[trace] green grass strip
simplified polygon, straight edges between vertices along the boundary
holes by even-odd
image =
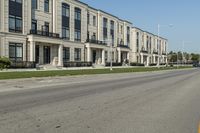
[[[176,67],[162,67],[158,68],[154,67],[144,67],[126,68],[113,68],[113,71],[110,71],[110,69],[95,69],[77,70],[62,70],[44,71],[38,71],[14,72],[0,72],[0,80],[7,79],[14,79],[25,78],[42,77],[47,77],[64,76],[82,75],[103,74],[116,73],[122,73],[139,72],[147,72],[156,71],[167,70],[180,69],[193,68],[191,67],[183,67],[183,66],[178,68]]]

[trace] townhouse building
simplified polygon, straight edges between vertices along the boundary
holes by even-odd
[[[104,11],[94,8],[78,0],[0,0],[0,56],[8,57],[11,61],[16,63],[21,62],[25,62],[29,64],[47,65],[63,67],[68,62],[90,62],[97,65],[105,66],[107,62],[114,61],[112,62],[120,63],[124,61],[146,63],[147,66],[150,62],[157,63],[161,62],[165,63],[166,61],[167,40],[136,28],[132,28],[132,23],[117,17]]]
[[[136,62],[141,63],[147,65],[145,66],[153,65],[157,64],[158,65],[167,63],[167,44],[168,40],[166,39],[153,34],[146,31],[144,31],[136,27],[133,27],[132,30],[133,47],[132,48],[131,47],[133,59],[132,57],[132,62]]]

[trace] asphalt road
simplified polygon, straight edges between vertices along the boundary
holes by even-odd
[[[200,121],[200,70],[196,69],[190,69],[186,70],[181,70],[160,72],[140,73],[119,74],[66,77],[30,79],[10,80],[0,81],[0,133],[197,133]]]

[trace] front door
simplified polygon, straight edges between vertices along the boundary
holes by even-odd
[[[50,64],[50,46],[44,46],[44,64]]]
[[[93,63],[96,63],[96,50],[94,50],[93,53]]]
[[[39,62],[39,55],[40,57],[39,52],[39,45],[36,45],[35,52],[35,56],[36,64],[40,63]]]

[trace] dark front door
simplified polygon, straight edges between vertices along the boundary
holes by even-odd
[[[40,63],[39,62],[39,55],[40,57],[39,52],[39,45],[36,45],[35,52],[35,56],[36,64]]]
[[[44,64],[50,64],[50,46],[44,46]]]
[[[93,54],[93,63],[95,63],[96,59],[96,51],[94,49]]]

